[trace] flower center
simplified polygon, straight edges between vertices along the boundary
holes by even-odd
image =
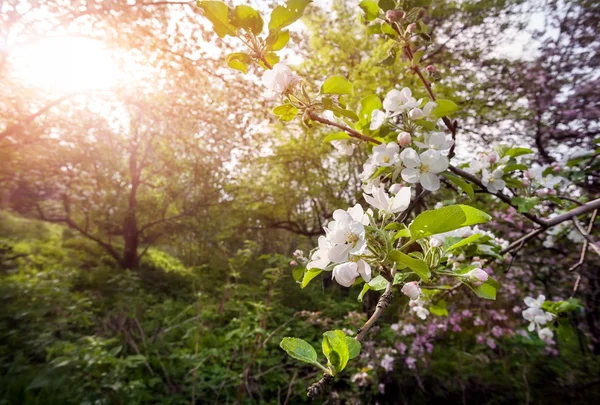
[[[359,236],[354,233],[350,232],[351,233],[346,234],[346,243],[347,243],[353,246],[359,241]]]
[[[389,163],[390,160],[389,156],[384,156],[383,160],[384,162],[385,163]]]
[[[429,167],[426,165],[422,165],[420,170],[422,171],[420,172],[429,172]]]

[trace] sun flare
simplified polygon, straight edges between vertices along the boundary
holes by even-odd
[[[14,63],[15,75],[21,79],[27,85],[57,92],[71,92],[87,90],[105,90],[115,87],[123,80],[124,74],[120,68],[112,52],[100,41],[88,38],[63,37],[46,39],[32,45],[28,45],[12,49],[11,54]]]

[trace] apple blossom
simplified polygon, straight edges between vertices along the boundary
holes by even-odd
[[[538,331],[538,337],[543,341],[547,343],[551,342],[553,337],[553,333],[551,329],[547,327],[543,328]]]
[[[347,139],[342,139],[344,140],[335,140],[331,142],[334,147],[343,154],[350,156],[353,152],[355,148],[355,145]]]
[[[414,108],[419,105],[417,101],[412,95],[412,91],[406,87],[401,90],[393,89],[387,94],[383,102],[383,106],[386,111],[394,113],[399,113],[406,110]]]
[[[377,165],[384,167],[392,166],[398,161],[399,157],[399,148],[398,144],[394,142],[391,142],[387,144],[381,144],[373,148],[373,162]]]
[[[414,149],[410,148],[405,148],[400,155],[402,161],[406,168],[402,170],[402,178],[409,183],[420,183],[426,190],[433,191],[437,191],[440,186],[440,181],[436,174],[443,172],[448,168],[449,163],[447,158],[435,150],[428,150],[418,155]]]
[[[525,319],[531,323],[528,327],[528,331],[532,331],[537,328],[539,329],[541,325],[545,325],[545,324],[553,319],[553,315],[544,311],[541,307],[545,301],[545,296],[540,294],[536,300],[531,297],[526,297],[524,301],[529,308],[523,311],[522,314]]]
[[[467,276],[470,280],[483,283],[487,281],[489,277],[488,273],[484,270],[480,268],[476,268],[467,273]]]
[[[283,94],[300,81],[300,77],[293,72],[285,63],[276,63],[271,70],[267,70],[262,77],[262,82],[264,86],[274,94],[277,95]]]
[[[421,290],[418,284],[418,282],[414,281],[413,282],[409,282],[404,285],[401,290],[402,293],[406,295],[412,300],[417,300],[421,294]]]
[[[311,256],[311,261],[306,265],[307,271],[314,268],[319,269],[323,269],[330,263],[329,256],[329,250],[331,245],[325,235],[318,238],[318,248]]]
[[[503,190],[506,186],[506,182],[502,179],[504,172],[502,168],[496,168],[491,174],[487,169],[483,169],[482,178],[482,182],[489,192],[493,193],[497,193]]]
[[[330,261],[337,263],[342,263],[347,261],[350,254],[362,254],[366,249],[365,232],[363,220],[365,221],[363,208],[357,203],[354,207],[350,208],[346,211],[339,209],[333,212],[333,216],[334,220],[329,222],[326,229],[327,238],[331,244],[328,255]]]
[[[363,193],[363,196],[370,205],[380,210],[387,215],[392,215],[396,213],[405,211],[408,207],[410,203],[411,193],[411,187],[403,187],[394,197],[390,197],[384,190],[383,186],[378,187],[373,187],[371,192],[373,197]]]
[[[412,139],[411,134],[407,132],[402,131],[398,134],[397,138],[398,144],[402,147],[406,147],[411,143]]]
[[[372,273],[370,265],[364,260],[361,259],[356,262],[348,262],[334,266],[332,274],[332,279],[336,280],[339,284],[345,287],[349,287],[353,285],[357,278],[361,275],[365,282],[370,282]]]
[[[386,113],[378,109],[374,109],[376,110],[373,110],[371,116],[371,120],[369,129],[373,131],[379,129],[384,123],[388,116]]]
[[[424,142],[415,141],[415,144],[421,148],[427,148],[437,150],[441,152],[449,150],[453,146],[454,142],[451,138],[447,137],[445,133],[441,132],[435,132],[430,134],[425,134],[424,138]]]

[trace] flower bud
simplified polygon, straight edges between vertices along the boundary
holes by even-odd
[[[411,142],[412,141],[411,134],[403,131],[404,132],[400,132],[397,137],[398,144],[402,147],[407,147]]]
[[[524,173],[524,177],[528,178],[526,179],[531,179],[535,178],[535,173],[534,173],[530,170],[526,170]]]
[[[406,31],[412,33],[416,32],[417,31],[417,27],[416,23],[412,23],[408,25]]]
[[[411,110],[408,115],[412,120],[416,120],[420,118],[423,114],[422,110],[419,108],[415,108]]]
[[[293,256],[297,258],[303,257],[303,251],[299,249],[298,249],[293,252]]]
[[[526,187],[530,185],[530,180],[526,178],[522,180],[521,183],[522,185]]]
[[[433,236],[430,240],[430,246],[436,248],[440,247],[443,245],[443,241],[441,239],[434,237]]]
[[[557,194],[556,190],[552,188],[547,190],[547,194],[550,196],[556,196]]]
[[[402,10],[388,10],[385,15],[386,20],[390,22],[398,22],[402,20],[404,18],[405,14]]]
[[[400,184],[397,183],[390,186],[389,191],[392,194],[396,194],[404,187]]]
[[[470,280],[483,283],[487,281],[489,277],[488,273],[484,270],[480,268],[476,268],[467,273],[467,276]]]
[[[546,189],[540,189],[536,191],[536,195],[539,197],[543,197],[547,195],[548,194],[548,190]]]
[[[428,65],[425,70],[428,72],[433,72],[438,70],[432,65]]]
[[[297,265],[297,262],[293,260],[292,261],[291,260],[289,264],[292,268],[293,267]]]
[[[414,281],[413,282],[409,282],[404,285],[401,290],[401,292],[407,296],[412,300],[417,300],[421,294],[421,290],[418,284],[418,282]]]
[[[488,155],[488,162],[491,164],[495,163],[497,160],[498,156],[494,153]]]

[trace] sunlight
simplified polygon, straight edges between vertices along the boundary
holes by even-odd
[[[26,85],[62,93],[86,90],[106,90],[114,87],[124,80],[124,74],[117,63],[111,51],[100,41],[89,38],[61,37],[42,40],[35,44],[11,49],[11,55],[14,63],[15,73]]]

